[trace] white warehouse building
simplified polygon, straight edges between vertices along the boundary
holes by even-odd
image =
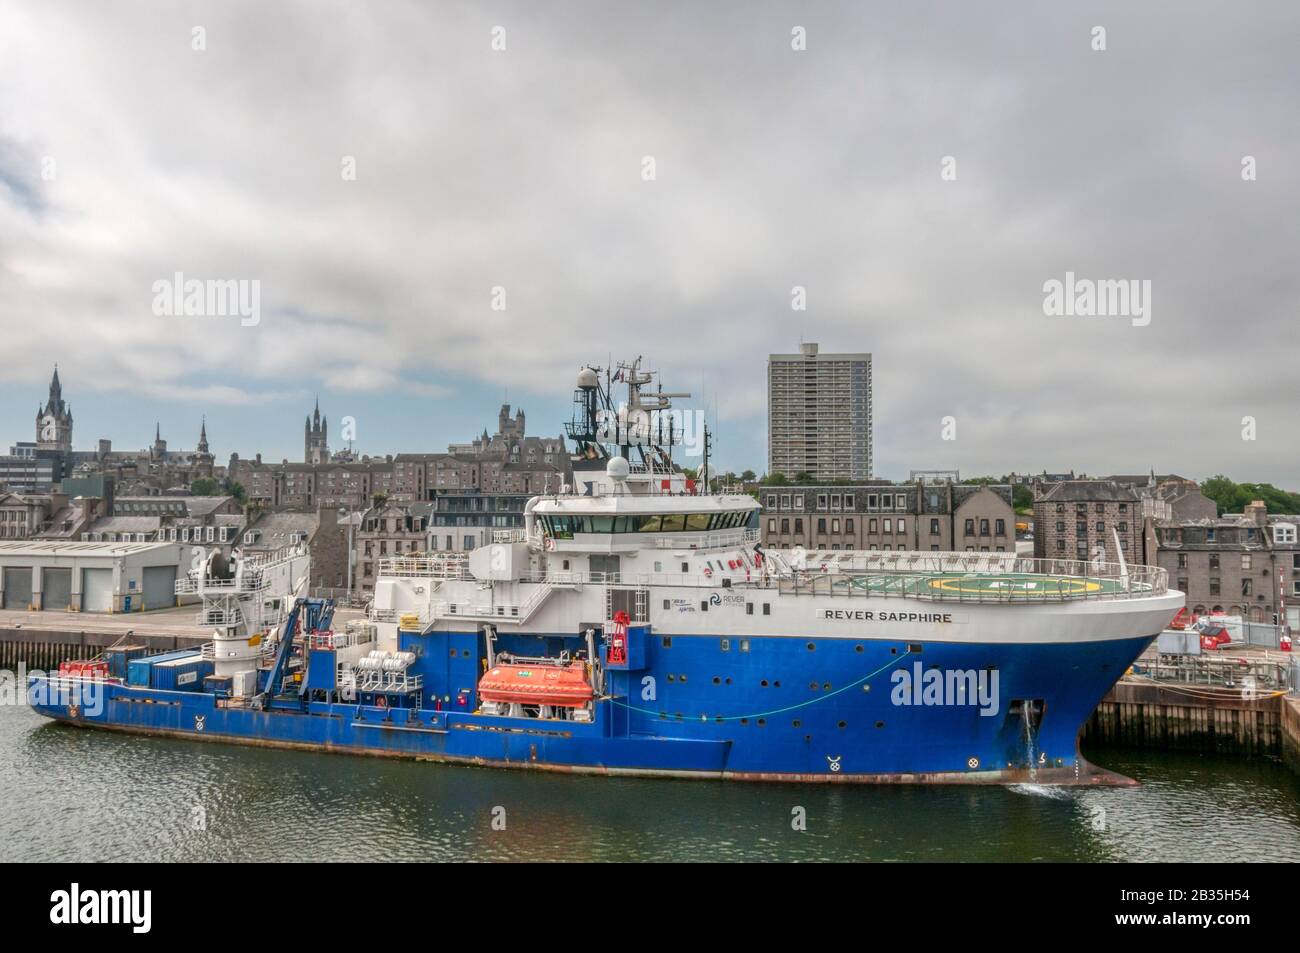
[[[0,608],[22,610],[47,610],[119,613],[174,607],[177,603],[174,584],[189,569],[184,545],[161,542],[93,542],[50,540],[0,541]]]

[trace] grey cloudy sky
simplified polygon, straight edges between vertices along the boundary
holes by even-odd
[[[911,467],[959,467],[965,473],[1050,470],[1217,472],[1297,486],[1300,192],[1300,5],[1156,3],[629,4],[625,3],[54,3],[0,5],[0,299],[5,357],[0,373],[0,439],[31,439],[32,414],[54,360],[78,388],[78,447],[114,430],[96,411],[149,419],[139,444],[159,411],[221,419],[219,451],[291,456],[304,400],[319,389],[338,416],[359,405],[376,420],[369,452],[427,449],[470,436],[493,418],[502,390],[531,410],[562,408],[579,363],[638,353],[715,407],[724,464],[765,468],[765,355],[815,339],[824,349],[874,352],[877,471],[896,477]],[[179,271],[196,278],[259,278],[263,321],[154,316],[151,283]],[[1150,326],[1119,317],[1045,317],[1043,283],[1066,275],[1152,281]],[[530,430],[557,433],[560,421],[530,415]],[[492,286],[507,288],[507,311],[490,309]],[[790,310],[794,285],[807,288],[807,311]],[[1242,157],[1256,157],[1258,180],[1242,181]],[[956,157],[956,181],[940,178],[942,157]],[[957,440],[941,440],[943,417],[957,418]],[[791,50],[793,27],[806,28],[807,51]],[[356,181],[340,176],[342,157],[356,157]],[[1092,50],[1095,25],[1106,27],[1106,51]],[[1256,418],[1257,440],[1241,440],[1246,415]],[[205,28],[206,50],[192,50],[192,27]],[[655,157],[657,179],[642,181],[645,155]],[[496,25],[505,28],[506,51],[491,50]]]

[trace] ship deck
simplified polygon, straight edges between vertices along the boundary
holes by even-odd
[[[1008,572],[997,573],[929,572],[885,572],[851,576],[834,582],[834,587],[858,590],[865,594],[912,596],[917,597],[983,600],[1057,600],[1067,598],[1099,597],[1150,591],[1145,583],[1131,582],[1127,589],[1121,579]]]

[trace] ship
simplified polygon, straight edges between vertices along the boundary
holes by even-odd
[[[1007,552],[806,551],[762,546],[756,497],[722,485],[707,464],[711,436],[704,430],[704,465],[694,475],[672,460],[684,428],[670,412],[672,401],[638,359],[612,368],[583,367],[566,436],[573,442],[572,482],[527,502],[522,526],[500,531],[474,550],[409,553],[381,559],[373,599],[363,618],[334,625],[334,603],[305,595],[310,558],[301,547],[249,557],[214,555],[176,584],[178,595],[201,597],[200,621],[214,630],[210,644],[157,656],[127,645],[28,679],[29,704],[39,713],[72,725],[176,738],[578,774],[776,782],[1126,784],[1132,781],[1088,762],[1079,750],[1080,731],[1097,704],[1185,603],[1160,568],[1120,562],[1030,558]]]

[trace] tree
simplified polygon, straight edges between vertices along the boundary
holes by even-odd
[[[795,482],[799,484],[811,484],[815,482],[813,475],[809,472],[805,471],[801,471],[795,475]]]
[[[740,480],[745,483],[752,483],[756,481],[757,477],[755,473],[752,469],[745,469],[740,475]]]
[[[777,486],[783,486],[788,485],[788,480],[784,473],[779,472],[775,472],[764,477],[762,481],[765,485]]]
[[[1300,494],[1280,489],[1270,484],[1237,483],[1221,474],[1201,482],[1201,492],[1215,502],[1219,515],[1229,512],[1241,513],[1250,502],[1257,500],[1263,501],[1269,513],[1278,514],[1292,514],[1300,512]]]
[[[209,478],[199,478],[191,482],[190,491],[193,496],[211,496],[218,495],[220,487],[216,480]]]
[[[245,488],[239,482],[227,480],[225,483],[225,492],[232,496],[241,505],[247,504],[247,496]]]

